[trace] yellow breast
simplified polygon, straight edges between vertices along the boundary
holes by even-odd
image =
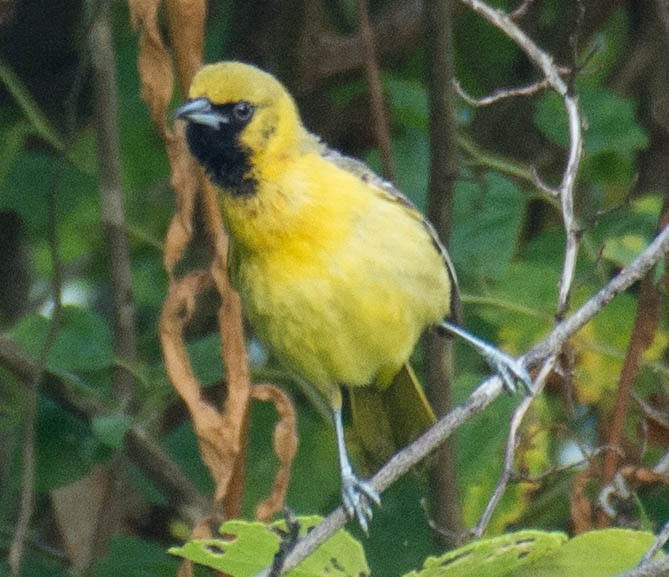
[[[221,200],[225,220],[232,237],[231,271],[248,317],[261,339],[296,372],[319,388],[324,395],[340,384],[354,386],[373,383],[386,384],[408,358],[421,333],[449,313],[450,291],[449,277],[441,259],[422,223],[404,205],[389,200],[383,193],[314,152],[294,157],[282,172],[267,180],[258,175],[258,193],[249,197],[223,196]]]

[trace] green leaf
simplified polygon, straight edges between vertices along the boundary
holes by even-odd
[[[450,250],[456,269],[464,276],[468,276],[478,279],[500,279],[505,273],[514,253],[524,214],[525,200],[522,194],[513,182],[500,175],[493,173],[486,173],[482,183],[472,180],[458,180],[456,184],[453,221],[454,226],[451,238]]]
[[[216,334],[212,334],[201,338],[187,345],[189,356],[191,362],[195,373],[198,378],[205,386],[214,384],[221,381],[224,378],[221,357],[221,348],[220,337]]]
[[[91,576],[96,577],[174,577],[178,571],[178,561],[165,554],[163,547],[134,537],[114,537],[105,556],[95,562]]]
[[[35,151],[24,151],[18,155],[9,168],[6,178],[0,181],[0,207],[17,211],[24,220],[29,239],[44,243],[49,216],[48,207],[49,190],[56,186],[56,196],[55,217],[59,225],[58,231],[61,248],[63,243],[76,243],[80,248],[80,255],[84,246],[90,251],[90,237],[100,235],[99,216],[99,204],[95,195],[90,192],[96,190],[95,179],[61,158]],[[95,213],[88,211],[83,221],[80,208],[95,205]],[[76,222],[76,226],[64,231],[64,225],[71,221]],[[62,255],[66,260],[68,255]]]
[[[49,352],[47,360],[47,368],[55,372],[92,371],[107,368],[113,363],[113,354],[110,329],[104,320],[98,315],[90,310],[72,306],[63,307],[62,324],[58,327],[55,340]],[[15,339],[36,359],[40,354],[52,322],[41,315],[32,315],[21,320],[12,331]]]
[[[42,553],[32,548],[29,554],[23,556],[21,563],[20,577],[71,577],[72,573],[68,570],[57,560],[49,557],[47,553]],[[13,575],[8,562],[4,560],[0,562],[0,575]]]
[[[3,140],[0,151],[0,185],[4,182],[9,172],[12,165],[23,147],[26,140],[32,131],[30,126],[24,119],[15,122],[8,128],[3,130]]]
[[[648,244],[655,234],[657,220],[661,207],[661,200],[659,195],[648,195],[633,200],[630,205],[620,209],[610,211],[600,217],[596,227],[586,235],[598,246],[603,245],[602,257],[619,267],[623,267],[630,263]]]
[[[424,131],[427,129],[429,119],[428,98],[426,89],[424,85],[415,80],[408,80],[396,75],[388,75],[384,78],[383,85],[385,90],[390,94],[395,117],[398,122],[403,126]]]
[[[43,401],[39,408],[37,424],[37,490],[45,492],[74,481],[88,472],[92,466],[104,456],[100,449],[100,445],[92,435],[87,424],[51,402]]]
[[[404,133],[392,139],[392,153],[396,171],[396,185],[399,190],[409,197],[418,208],[424,212],[426,204],[426,195],[428,187],[429,161],[429,143],[425,131],[407,128]],[[380,174],[380,158],[377,150],[371,150],[366,160],[375,171]]]
[[[62,150],[64,147],[63,140],[49,120],[39,107],[37,103],[21,80],[7,65],[0,61],[0,81],[6,88],[31,124],[37,134],[45,141],[58,150]]]
[[[587,155],[594,155],[609,151],[614,151],[624,155],[645,148],[648,143],[648,137],[640,125],[636,122],[634,105],[632,101],[618,96],[602,88],[586,85],[579,85],[578,92],[581,106],[589,127],[584,133],[584,148]],[[535,118],[536,124],[548,139],[565,148],[569,145],[569,135],[567,119],[562,98],[551,91],[545,94],[538,102]]]
[[[621,529],[609,529],[598,531],[593,531],[582,534],[572,539],[551,555],[541,559],[531,567],[527,566],[517,573],[517,577],[609,577],[631,569],[637,564],[645,552],[653,543],[655,539],[653,533]]]
[[[268,525],[258,522],[234,520],[223,524],[219,531],[225,538],[215,539],[193,540],[180,547],[170,548],[169,553],[189,559],[194,562],[228,574],[234,577],[253,577],[262,569],[271,565],[273,558],[279,547],[280,537],[277,530],[285,531],[285,522],[281,521]],[[370,571],[366,563],[362,546],[345,531],[341,529],[315,552],[286,575],[290,577],[314,577],[331,574],[354,575],[360,576],[369,575]],[[301,536],[321,521],[321,517],[299,517]]]
[[[124,439],[125,434],[132,424],[132,417],[126,414],[113,414],[109,415],[94,417],[91,422],[92,431],[97,438],[105,445],[114,449],[119,449],[123,447]]]
[[[408,573],[405,577],[501,577],[609,577],[634,567],[655,539],[651,533],[621,529],[609,529],[585,533],[568,541],[565,533],[528,530],[474,542],[440,556],[427,559],[421,571]]]
[[[567,538],[565,534],[557,532],[551,533],[539,531],[523,531],[474,542],[438,557],[429,557],[421,570],[408,573],[405,577],[490,577],[517,576],[519,568],[531,566],[538,560],[558,550]]]

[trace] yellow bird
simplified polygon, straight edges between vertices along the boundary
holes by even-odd
[[[396,446],[407,443],[434,422],[434,416],[407,362],[420,335],[431,326],[464,338],[480,350],[502,376],[508,389],[513,390],[517,379],[529,385],[531,381],[524,368],[513,359],[457,326],[458,290],[451,260],[431,226],[404,196],[360,162],[332,150],[303,127],[294,99],[277,79],[255,67],[237,62],[223,62],[203,67],[193,79],[188,100],[175,114],[188,122],[186,133],[189,148],[219,192],[222,214],[230,237],[229,268],[232,281],[241,296],[243,311],[261,339],[298,377],[314,386],[332,410],[340,464],[343,505],[349,517],[356,517],[365,533],[372,515],[372,503],[380,503],[379,493],[370,482],[355,476],[347,454],[342,419],[342,388],[350,391],[353,422],[366,449],[389,455]]]

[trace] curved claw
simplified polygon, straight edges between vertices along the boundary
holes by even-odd
[[[533,394],[532,379],[522,362],[507,354],[501,351],[492,345],[458,326],[444,319],[439,326],[442,329],[463,339],[479,351],[479,352],[501,377],[506,390],[511,393],[516,393],[517,389],[516,382],[520,383],[525,394],[529,395]]]
[[[533,393],[532,384],[532,379],[523,364],[514,358],[498,350],[496,350],[494,355],[486,355],[486,359],[501,377],[505,388],[508,392],[513,393],[518,392],[517,383],[520,383],[524,393],[529,396]]]
[[[380,506],[380,496],[377,490],[368,481],[360,479],[352,473],[342,477],[342,499],[344,508],[349,518],[356,518],[364,533],[368,536],[368,526],[373,516],[372,503]]]

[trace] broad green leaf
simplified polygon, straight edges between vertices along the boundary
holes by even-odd
[[[522,194],[513,182],[495,173],[487,173],[482,182],[471,180],[458,180],[456,185],[453,220],[453,229],[450,245],[450,251],[459,276],[478,279],[500,279],[505,273],[514,253],[524,214],[525,200]]]
[[[224,572],[234,577],[254,577],[260,570],[271,565],[280,543],[279,529],[285,531],[285,522],[281,521],[268,526],[264,523],[234,520],[224,523],[219,530],[224,537],[216,539],[193,540],[180,547],[170,548],[169,553],[189,559],[196,563]],[[360,576],[369,575],[369,568],[366,563],[362,546],[345,531],[340,530],[316,551],[286,575],[290,577],[314,577],[337,573]],[[307,530],[321,522],[319,517],[299,517],[300,535],[306,534]]]
[[[389,75],[384,78],[383,85],[390,95],[396,121],[405,127],[426,131],[429,119],[428,100],[427,93],[425,85],[414,80],[408,80],[396,75]]]
[[[91,422],[92,431],[98,439],[105,445],[114,449],[122,449],[125,435],[132,423],[132,417],[126,414],[111,414],[102,416],[94,417]]]
[[[557,281],[558,275],[555,269],[549,266],[521,261],[510,263],[505,275],[497,285],[489,287],[484,295],[471,297],[465,296],[464,301],[467,309],[497,328],[496,343],[509,352],[518,354],[531,346],[548,333],[553,324],[554,312],[557,295]]]
[[[174,577],[178,572],[178,561],[166,554],[162,546],[134,537],[117,536],[112,539],[106,555],[94,563],[91,573],[92,577]]]
[[[105,454],[97,440],[93,437],[87,424],[51,402],[43,401],[39,406],[37,425],[37,471],[36,478],[38,490],[45,492],[57,487],[70,483],[88,472],[92,466],[103,458]]]
[[[407,577],[500,577],[519,575],[519,570],[532,566],[535,562],[559,550],[567,538],[565,534],[557,532],[552,533],[528,530],[474,542],[438,557],[431,557],[426,560],[422,569],[405,575]]]
[[[429,143],[426,133],[421,130],[407,128],[402,134],[393,138],[392,143],[392,151],[396,174],[396,185],[399,190],[411,199],[414,204],[424,213],[428,186],[429,162]],[[377,150],[372,150],[367,157],[367,161],[373,169],[380,174],[380,158]]]
[[[13,122],[11,126],[2,131],[3,137],[3,141],[0,147],[0,185],[4,182],[9,172],[11,167],[24,145],[27,138],[31,132],[31,127],[24,119]]]
[[[648,137],[636,120],[633,102],[618,96],[602,88],[586,85],[578,86],[579,101],[588,124],[587,130],[584,134],[584,146],[586,155],[594,155],[607,151],[613,151],[626,155],[646,147],[648,142]],[[566,114],[562,99],[556,94],[552,92],[546,94],[538,101],[535,121],[540,129],[550,140],[559,145],[565,147],[569,145],[569,135]]]
[[[32,548],[30,553],[24,556],[21,563],[20,577],[71,577],[72,573],[63,567],[61,563],[45,552],[41,554],[36,548]],[[4,575],[8,576],[13,575],[8,562],[4,558],[0,563],[0,575]]]
[[[205,386],[215,384],[223,379],[223,370],[221,358],[221,346],[220,337],[216,334],[211,334],[188,344],[189,357],[196,375],[200,381]]]
[[[592,531],[574,537],[551,555],[544,557],[531,566],[526,566],[513,577],[611,577],[633,568],[656,539],[652,533],[623,529],[608,529],[599,531]]]
[[[661,206],[661,198],[657,195],[647,195],[633,200],[627,205],[618,209],[610,211],[600,216],[595,227],[585,237],[595,243],[595,249],[598,255],[603,246],[602,256],[618,267],[624,267],[646,247],[655,234]]]
[[[68,306],[63,308],[62,323],[57,329],[56,337],[47,357],[47,367],[55,372],[84,371],[92,371],[108,368],[113,362],[113,353],[109,326],[103,319],[91,310],[72,306]],[[40,354],[52,322],[39,314],[23,318],[13,329],[13,337],[36,359]]]
[[[637,308],[637,300],[628,294],[620,294],[612,301],[573,337],[572,342],[578,353],[575,393],[579,402],[584,404],[611,403],[615,397],[611,394],[617,390],[621,370]],[[668,339],[667,334],[661,329],[655,332],[653,343],[644,353],[644,361],[661,359],[667,345]],[[591,287],[584,295],[582,291],[575,291],[575,299],[577,303],[595,292]]]
[[[475,542],[437,557],[427,559],[422,570],[410,573],[406,577],[512,577],[612,577],[635,566],[654,540],[652,533],[621,529],[609,529],[585,533],[568,541],[565,533],[527,530]]]
[[[10,167],[5,179],[0,182],[0,207],[17,211],[22,217],[29,240],[43,243],[37,246],[46,246],[45,236],[49,218],[49,193],[54,188],[56,193],[55,208],[55,217],[58,224],[58,238],[63,260],[69,262],[73,259],[71,246],[77,246],[76,257],[91,250],[91,239],[100,237],[99,214],[99,206],[96,195],[97,187],[93,176],[86,174],[70,163],[61,158],[40,152],[23,152],[18,155]],[[50,272],[51,258],[45,258],[44,272]],[[41,263],[36,263],[39,269]]]

